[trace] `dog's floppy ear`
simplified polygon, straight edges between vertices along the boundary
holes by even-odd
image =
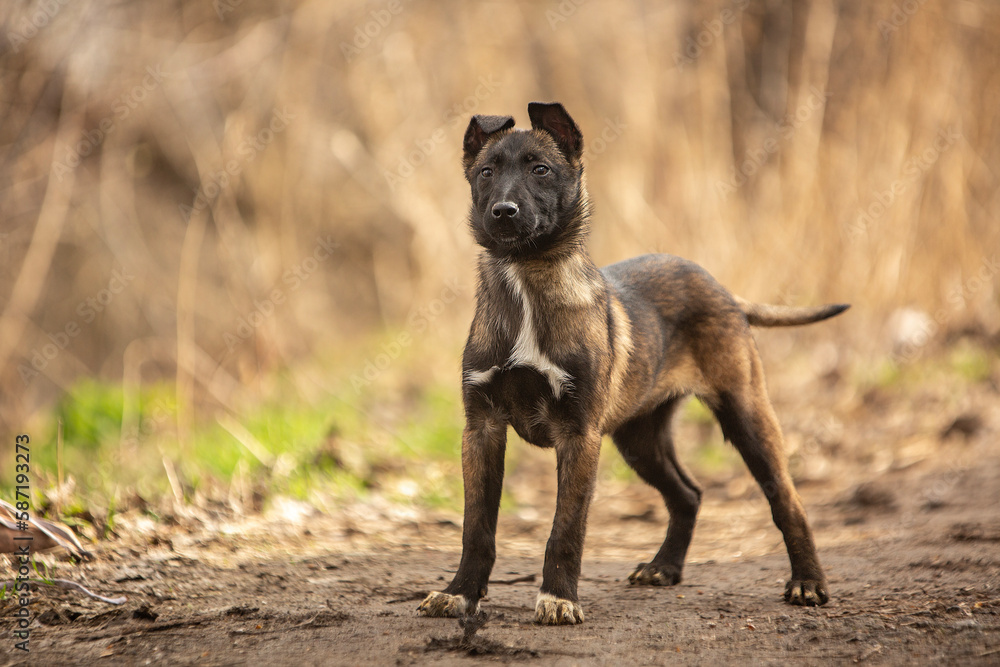
[[[560,103],[547,103],[533,102],[528,104],[528,113],[533,129],[546,131],[553,137],[559,147],[570,161],[574,161],[582,155],[583,147],[583,139],[582,134],[576,124]]]
[[[510,116],[480,115],[474,115],[471,119],[464,137],[463,146],[464,153],[463,162],[466,168],[472,164],[480,151],[487,141],[490,135],[514,127],[515,123],[514,118]]]

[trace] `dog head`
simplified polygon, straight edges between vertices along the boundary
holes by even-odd
[[[514,119],[509,116],[473,116],[464,137],[463,164],[472,195],[471,225],[475,241],[494,256],[515,259],[539,256],[582,240],[586,233],[587,203],[582,164],[583,138],[577,126],[560,103],[532,103],[527,107],[532,129],[528,131],[514,130]]]

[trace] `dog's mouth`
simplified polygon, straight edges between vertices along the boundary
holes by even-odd
[[[487,233],[491,241],[499,247],[511,248],[515,248],[526,245],[530,242],[530,235],[526,234],[522,231],[517,231],[510,229],[495,229],[488,229]]]
[[[509,229],[497,229],[489,230],[489,236],[494,242],[501,246],[512,249],[516,249],[529,246],[534,245],[538,224],[536,215],[535,223],[531,230],[510,231]]]

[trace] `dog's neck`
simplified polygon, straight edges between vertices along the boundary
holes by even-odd
[[[577,251],[543,259],[539,258],[515,260],[494,257],[485,252],[481,254],[479,271],[483,283],[510,294],[518,301],[528,299],[535,307],[544,309],[548,316],[554,316],[559,308],[579,309],[592,306],[602,301],[605,284],[601,273],[585,249],[581,247]]]

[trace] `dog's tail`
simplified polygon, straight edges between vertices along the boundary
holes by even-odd
[[[813,307],[794,307],[752,303],[735,295],[734,297],[751,326],[766,327],[798,326],[821,321],[836,316],[849,308],[850,304],[831,304]]]

